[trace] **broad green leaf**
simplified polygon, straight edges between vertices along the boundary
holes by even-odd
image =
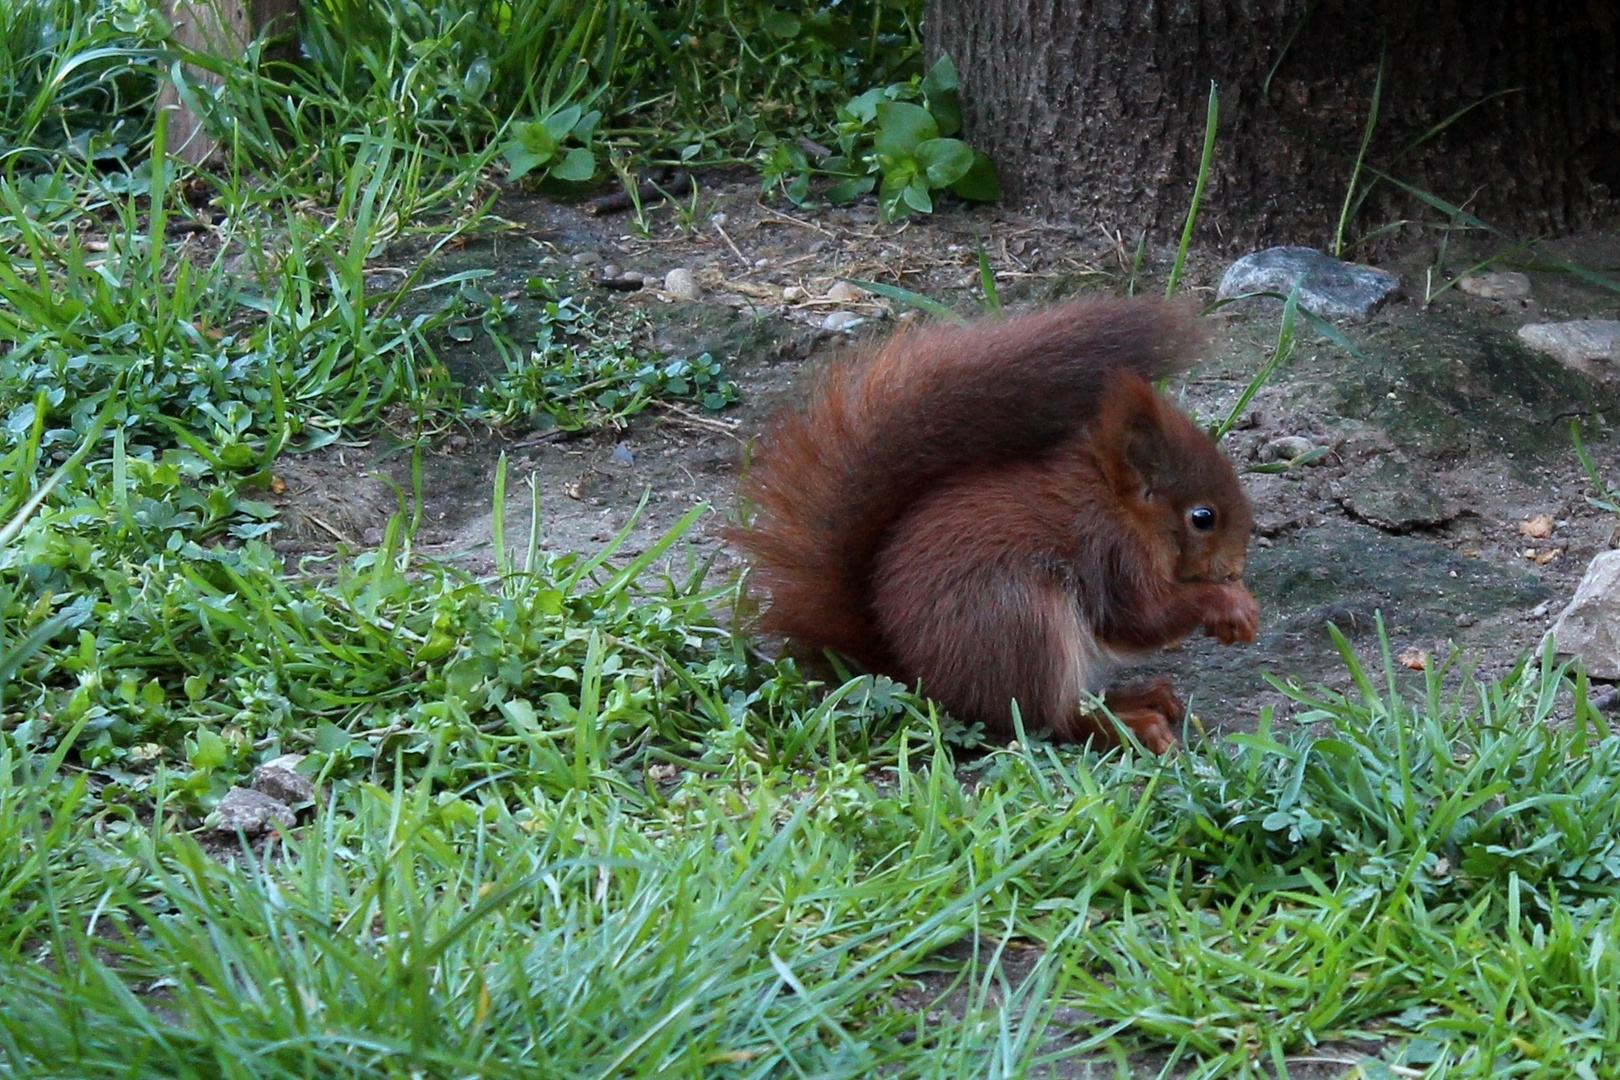
[[[559,142],[569,135],[581,118],[582,110],[578,105],[570,105],[553,113],[542,121],[545,128]]]
[[[921,85],[929,110],[933,116],[943,137],[955,135],[961,128],[960,108],[957,93],[957,72],[948,54],[944,54],[923,79]]]
[[[914,154],[918,146],[925,141],[939,137],[938,126],[927,110],[920,106],[905,102],[883,101],[876,106],[876,115],[879,127],[874,140],[877,153],[882,157],[899,158]]]
[[[912,181],[904,188],[903,197],[905,203],[913,209],[923,213],[932,213],[933,205],[926,177],[921,173],[914,175]]]
[[[465,99],[477,100],[483,97],[491,82],[491,68],[487,59],[481,58],[470,64],[463,78],[462,94]]]
[[[595,169],[594,156],[591,151],[583,147],[575,147],[569,151],[561,162],[551,168],[550,175],[561,180],[577,182],[588,180],[594,175]]]
[[[572,133],[575,139],[582,143],[589,143],[601,119],[601,110],[592,110],[586,113],[572,126]]]
[[[849,177],[835,183],[828,188],[826,195],[828,201],[838,205],[844,205],[873,190],[876,182],[873,176]]]
[[[987,155],[975,150],[973,164],[962,177],[950,185],[952,192],[962,198],[975,201],[993,202],[1000,200],[1002,193],[993,163]]]
[[[878,105],[889,101],[884,88],[874,88],[851,100],[845,107],[845,111],[862,124],[871,124],[876,118]]]
[[[936,94],[943,92],[954,92],[958,87],[958,73],[953,61],[948,53],[943,53],[922,79],[921,88],[930,99]]]
[[[926,141],[918,145],[915,156],[925,171],[929,186],[935,189],[949,187],[966,175],[975,163],[975,152],[964,141],[948,138],[940,138]]]
[[[542,165],[549,159],[549,155],[542,157],[516,147],[509,147],[506,154],[508,165],[507,181],[516,181]]]
[[[769,10],[762,20],[762,25],[766,32],[778,38],[789,39],[795,38],[800,34],[802,27],[800,20],[792,15],[778,10]]]
[[[211,770],[224,764],[227,757],[227,747],[222,737],[213,731],[203,728],[197,731],[195,747],[189,756],[189,763],[195,770]]]

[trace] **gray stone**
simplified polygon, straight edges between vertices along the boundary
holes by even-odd
[[[1559,656],[1573,656],[1581,659],[1590,675],[1604,679],[1620,679],[1620,551],[1606,551],[1592,560],[1572,600],[1560,614],[1549,632]]]
[[[823,328],[830,331],[846,331],[852,329],[865,321],[863,317],[856,313],[847,311],[835,311],[828,314],[823,321]]]
[[[1606,373],[1603,366],[1620,360],[1620,320],[1576,320],[1557,323],[1534,323],[1523,326],[1518,332],[1519,339],[1531,349],[1552,355],[1566,365],[1577,370],[1595,374]]]
[[[664,291],[677,300],[694,301],[701,299],[702,289],[691,270],[679,267],[669,271],[664,278]]]
[[[1355,478],[1354,485],[1342,499],[1346,508],[1357,518],[1384,530],[1399,533],[1440,525],[1454,517],[1455,513],[1422,477],[1399,455],[1387,454],[1380,457],[1368,476]]]
[[[286,754],[262,764],[254,770],[251,783],[253,790],[289,806],[308,803],[314,800],[316,792],[313,780],[296,770],[304,755]]]
[[[1259,457],[1265,462],[1290,461],[1308,453],[1315,448],[1309,439],[1299,436],[1283,436],[1269,441],[1260,448]]]
[[[272,821],[288,828],[295,823],[296,818],[292,809],[278,799],[248,788],[231,787],[221,799],[211,817],[210,823],[215,832],[240,833],[247,836],[261,835],[269,829]]]
[[[1224,299],[1265,291],[1285,296],[1299,285],[1299,304],[1310,312],[1331,319],[1358,321],[1367,319],[1400,285],[1399,277],[1379,269],[1335,259],[1313,248],[1284,245],[1245,255],[1230,266],[1221,280],[1217,297]]]
[[[1498,271],[1469,274],[1458,282],[1459,291],[1488,300],[1511,300],[1528,298],[1531,293],[1530,279],[1523,273],[1511,271]]]

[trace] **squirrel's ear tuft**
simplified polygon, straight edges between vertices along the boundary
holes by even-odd
[[[1115,491],[1122,497],[1133,501],[1146,499],[1163,483],[1169,463],[1169,449],[1161,401],[1148,382],[1130,371],[1118,370],[1111,373],[1099,406],[1093,441],[1102,468]]]

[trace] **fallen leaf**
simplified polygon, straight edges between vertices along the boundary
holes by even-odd
[[[1429,664],[1429,655],[1426,651],[1415,648],[1409,648],[1399,653],[1398,662],[1409,669],[1420,671],[1426,670]]]
[[[1551,515],[1545,513],[1520,521],[1518,529],[1521,536],[1534,539],[1545,539],[1551,536],[1554,529],[1554,521]]]

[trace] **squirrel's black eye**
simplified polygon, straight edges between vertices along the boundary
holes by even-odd
[[[1205,532],[1213,530],[1216,526],[1217,516],[1213,508],[1206,506],[1196,506],[1188,512],[1187,518],[1190,524],[1195,530]]]

